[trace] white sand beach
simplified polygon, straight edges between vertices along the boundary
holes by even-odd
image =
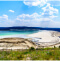
[[[39,40],[39,42],[55,42],[59,41],[59,37],[57,37],[54,33],[53,35],[53,31],[44,31],[40,32],[28,35],[30,37],[38,38]]]
[[[37,38],[36,44],[40,47],[42,46],[47,47],[55,47],[53,46],[59,47],[60,45],[60,40],[59,35],[60,37],[60,32],[52,31],[44,31],[40,32],[28,35],[30,37]]]
[[[7,38],[7,36],[0,38],[0,49],[14,49],[12,50],[19,49],[29,49],[31,47],[37,48],[46,47],[55,47],[53,46],[59,47],[60,45],[60,39],[59,35],[60,37],[60,32],[52,31],[44,31],[46,30],[42,31],[40,33],[40,31],[36,33],[27,35],[23,37],[19,37],[22,35],[18,36],[20,35],[16,36],[17,35],[13,36],[8,36]],[[34,41],[33,42],[33,40],[34,40]]]

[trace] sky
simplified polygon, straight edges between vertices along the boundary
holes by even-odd
[[[10,1],[6,0],[2,1],[0,0],[0,27],[6,27],[17,26],[21,26],[36,27],[47,27],[56,28],[60,28],[60,0],[12,0],[14,1],[8,0]]]

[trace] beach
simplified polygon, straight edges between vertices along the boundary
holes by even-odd
[[[0,49],[8,49],[12,50],[10,49],[14,50],[18,49],[16,50],[21,49],[29,49],[31,47],[35,47],[37,46],[33,43],[35,42],[30,41],[30,40],[22,38],[2,38],[4,39],[0,39]]]
[[[54,46],[59,47],[60,46],[60,39],[59,36],[60,36],[60,32],[57,32],[57,31],[47,31],[47,30],[40,31],[36,33],[30,34],[29,35],[24,35],[24,37],[20,35],[20,36],[18,35],[18,36],[17,35],[12,35],[12,36],[10,35],[10,36],[4,36],[4,37],[2,36],[2,38],[0,37],[0,49],[13,49],[13,50],[16,50],[16,49],[29,49],[30,47],[34,47],[34,48],[43,48],[43,47],[46,48],[46,47],[54,47]],[[21,37],[20,37],[21,36]]]
[[[59,35],[60,37],[60,32],[54,31],[45,31],[47,30],[40,32],[28,35],[30,37],[37,38],[37,41],[35,41],[37,45],[41,47],[41,46],[46,47],[55,47],[53,46],[59,47],[60,45],[60,40]]]
[[[42,31],[42,32],[34,33],[34,34],[30,34],[30,35],[28,35],[29,37],[34,37],[34,38],[37,38],[40,39],[39,42],[54,42],[60,38],[58,36],[56,36],[57,34],[56,35],[55,34],[53,34],[53,31]],[[54,33],[55,33],[55,32]],[[57,33],[58,33],[58,32]]]

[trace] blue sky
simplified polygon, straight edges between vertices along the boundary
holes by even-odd
[[[59,27],[60,29],[60,0],[24,0],[20,1],[0,1],[0,27],[4,27],[15,26],[24,26],[39,27]]]

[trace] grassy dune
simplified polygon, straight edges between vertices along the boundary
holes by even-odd
[[[0,51],[0,60],[60,60],[60,48],[46,48],[44,49],[39,49],[37,50],[33,49],[25,50],[19,51],[21,50],[15,51],[11,51],[13,50],[9,51]]]

